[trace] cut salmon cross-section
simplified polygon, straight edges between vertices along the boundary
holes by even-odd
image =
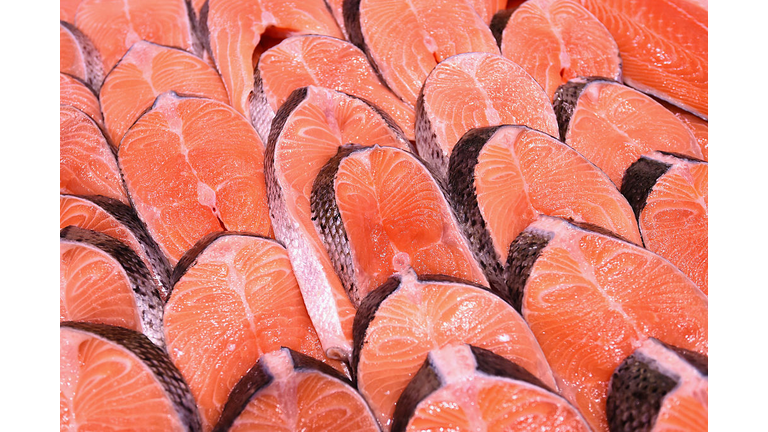
[[[114,238],[127,246],[137,254],[150,271],[160,290],[161,298],[165,301],[170,291],[170,281],[171,269],[166,257],[162,253],[156,243],[147,232],[145,228],[132,208],[116,200],[100,196],[86,196],[60,195],[60,229],[70,226],[76,226],[80,228],[96,231]]]
[[[130,248],[108,235],[94,231],[71,226],[61,230],[60,251],[60,321],[81,321],[116,325],[141,332],[159,347],[164,348],[162,324],[163,303],[160,297],[159,288],[146,266]]]
[[[395,94],[414,107],[420,90],[427,76],[438,63],[455,54],[473,52],[500,53],[489,27],[473,8],[473,4],[466,0],[425,0],[403,1],[381,0],[351,0],[344,3],[345,24],[350,37],[350,41],[365,51],[385,81]]]
[[[301,431],[374,432],[380,431],[376,421],[366,403],[347,378],[322,362],[287,347],[276,351],[265,353],[253,367],[249,370],[232,390],[214,432],[242,432],[259,430],[270,431]]]
[[[355,310],[338,276],[312,221],[310,199],[313,182],[323,166],[337,153],[339,147],[348,142],[357,142],[367,145],[379,144],[408,150],[411,144],[389,118],[362,100],[337,91],[319,87],[311,86],[295,90],[278,111],[266,150],[265,171],[271,216],[276,238],[287,246],[308,311],[328,356],[348,360],[351,353],[352,323]]]
[[[60,72],[74,76],[81,80],[93,90],[98,91],[102,83],[105,73],[102,63],[101,55],[94,45],[92,41],[75,26],[67,22],[60,21]]]
[[[229,100],[222,82],[217,72],[201,59],[181,49],[167,47],[144,41],[139,41],[130,48],[106,77],[100,92],[100,99],[105,118],[106,128],[112,142],[118,145],[128,129],[152,104],[159,95],[167,91],[174,91],[179,94],[209,98],[228,104]]]
[[[253,124],[266,141],[274,114],[295,89],[310,85],[320,86],[340,91],[364,99],[389,114],[410,140],[414,139],[414,132],[415,113],[412,107],[395,96],[379,79],[362,51],[349,42],[326,36],[309,35],[290,37],[263,53],[256,68],[255,91],[251,113]]]
[[[554,136],[558,133],[557,120],[549,98],[539,84],[517,64],[499,55],[483,53],[467,53],[454,56],[438,64],[426,79],[418,100],[416,116],[416,145],[419,153],[436,172],[446,178],[450,155],[457,142],[469,129],[503,124],[524,125]]]
[[[500,42],[501,52],[503,56],[517,63],[543,87],[548,96],[552,99],[558,87],[571,79],[581,76],[599,76],[621,80],[621,60],[616,42],[603,24],[575,0],[528,0],[510,14],[501,16],[493,23],[498,28],[495,33]]]
[[[169,355],[189,384],[201,413],[204,431],[211,431],[218,420],[229,394],[236,384],[264,353],[287,347],[321,360],[343,371],[343,364],[325,357],[318,338],[307,313],[286,251],[275,241],[251,235],[236,233],[213,233],[202,240],[182,258],[175,270],[175,284],[164,313],[165,336]]]
[[[558,218],[541,216],[515,239],[510,248],[507,271],[509,288],[546,357],[561,389],[561,394],[579,409],[595,431],[608,431],[605,406],[610,377],[615,369],[642,342],[652,337],[672,345],[706,355],[708,351],[708,299],[689,278],[666,260],[640,247],[618,239],[608,232],[600,233]]]
[[[90,117],[82,111],[72,106],[60,105],[60,193],[82,195],[102,195],[129,204],[127,193],[119,172],[118,165],[114,152],[97,123]]]
[[[457,344],[430,351],[422,366],[400,396],[394,416],[392,432],[418,431],[457,430],[519,431],[526,430],[588,432],[590,428],[577,410],[533,375],[513,362],[488,350],[465,344]]]
[[[708,122],[695,115],[688,112],[666,102],[662,102],[662,105],[668,109],[689,128],[699,144],[704,160],[708,161]]]
[[[708,428],[708,358],[698,353],[667,345],[655,339],[647,340],[619,365],[611,378],[607,402],[608,422],[612,431],[639,430],[646,430],[654,432],[673,431],[707,432]]]
[[[649,250],[667,259],[687,275],[706,295],[708,292],[708,164],[702,161],[678,157],[674,155],[655,152],[642,157],[628,168],[623,180],[621,190],[635,210],[645,246]]]
[[[631,88],[611,80],[595,77],[574,79],[559,88],[555,97],[554,106],[560,126],[561,139],[605,172],[619,188],[625,170],[643,154],[656,150],[679,153],[697,158],[702,158],[701,150],[691,131],[673,114],[651,98]]]
[[[104,124],[100,103],[95,93],[80,79],[64,73],[60,73],[60,105],[69,105],[79,109],[90,117],[102,128]]]
[[[600,226],[638,244],[642,244],[639,230],[630,205],[604,173],[567,145],[544,133],[522,126],[505,125],[473,129],[466,133],[454,148],[450,158],[448,190],[465,234],[487,272],[494,272],[500,277],[512,241],[540,214],[563,217]]]
[[[705,119],[708,115],[708,9],[700,5],[701,1],[685,0],[648,1],[640,0],[577,0],[603,23],[617,42],[623,62],[623,79],[628,85],[682,107]]]
[[[240,1],[222,0],[209,0],[206,24],[208,31],[208,47],[227,90],[233,109],[249,118],[249,100],[252,96],[254,87],[254,69],[253,54],[266,32],[281,38],[297,34],[318,34],[344,38],[339,28],[323,0],[244,0]]]
[[[75,25],[92,40],[101,55],[104,71],[109,72],[124,54],[137,42],[144,40],[158,44],[180,48],[198,55],[202,55],[202,45],[198,39],[191,19],[194,15],[188,0],[82,0],[75,15]]]
[[[312,189],[311,204],[313,221],[327,249],[335,269],[354,304],[358,306],[365,296],[387,280],[395,271],[394,257],[399,253],[406,254],[418,274],[443,274],[469,280],[488,287],[488,282],[461,231],[443,189],[435,180],[420,160],[406,151],[390,147],[364,147],[352,145],[340,148],[338,153],[325,165],[316,178]]]
[[[267,206],[266,189],[263,171],[263,145],[255,131],[244,117],[225,104],[209,99],[194,97],[181,97],[172,92],[160,95],[151,109],[136,121],[123,138],[118,153],[120,167],[137,213],[170,261],[173,266],[185,251],[192,247],[196,241],[211,232],[229,230],[246,231],[268,236],[271,231]]]
[[[401,268],[400,272],[368,296],[358,310],[354,328],[355,345],[352,367],[356,374],[358,389],[368,402],[384,431],[390,430],[398,399],[425,359],[430,350],[452,344],[466,343],[489,350],[517,364],[553,390],[557,388],[549,365],[528,326],[514,309],[498,297],[481,287],[445,276],[437,276],[418,278],[411,268]]]
[[[165,352],[153,344],[143,335],[132,330],[101,324],[62,322],[60,328],[60,430],[138,430],[154,432],[174,431],[179,432],[201,432],[199,415],[188,386]]]

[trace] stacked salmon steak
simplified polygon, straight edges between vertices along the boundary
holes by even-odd
[[[705,0],[61,0],[60,20],[60,430],[225,431],[707,431],[708,415],[708,8]]]

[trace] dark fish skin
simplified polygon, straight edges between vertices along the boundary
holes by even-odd
[[[490,29],[500,49],[501,49],[503,33],[511,16],[518,7],[513,7],[513,8],[501,10],[497,12],[494,15],[489,26]]]
[[[221,416],[212,432],[227,432],[231,427],[253,398],[262,390],[268,387],[275,379],[262,357],[240,380],[231,391],[222,412]],[[338,380],[352,387],[352,382],[330,366],[316,359],[283,346],[281,350],[291,358],[294,370],[298,372],[321,373]]]
[[[434,363],[433,356],[430,352],[421,367],[404,390],[397,402],[393,416],[391,432],[404,432],[412,415],[415,411],[419,403],[435,391],[446,385],[438,365]],[[528,383],[542,388],[551,393],[555,393],[541,381],[529,372],[515,363],[491,351],[470,345],[468,345],[476,361],[476,373],[487,376],[507,378]]]
[[[616,369],[611,377],[606,405],[610,432],[621,432],[650,431],[653,427],[664,399],[679,383],[679,377],[674,375],[667,375],[655,359],[638,350],[626,358]],[[653,340],[676,354],[699,371],[703,377],[707,377],[708,363],[707,356],[687,350],[671,346],[653,338]]]
[[[580,96],[587,85],[593,82],[600,81],[614,83],[620,83],[614,79],[603,77],[594,76],[590,77],[580,77],[572,79],[559,87],[555,93],[553,100],[553,106],[558,124],[561,141],[566,142],[566,138],[572,116]]]
[[[664,175],[671,167],[671,165],[642,155],[638,160],[631,165],[625,172],[622,181],[620,192],[626,197],[634,212],[636,219],[639,219],[641,213],[646,204],[648,196],[660,177]]]
[[[276,115],[270,106],[266,97],[263,86],[263,82],[258,63],[254,71],[254,86],[253,91],[249,96],[248,100],[250,112],[250,121],[264,143],[268,141],[271,134],[271,126]],[[288,101],[287,99],[284,106]]]
[[[88,334],[119,345],[125,348],[147,366],[161,385],[175,409],[182,424],[190,432],[202,431],[201,421],[195,402],[188,385],[178,370],[173,364],[165,352],[149,341],[146,336],[135,331],[115,326],[100,324],[73,322],[62,322],[59,327]]]
[[[101,208],[130,230],[138,240],[143,251],[149,259],[152,268],[149,269],[153,277],[158,284],[161,297],[165,302],[170,294],[171,286],[170,278],[171,272],[171,267],[167,259],[155,241],[149,234],[144,224],[139,218],[133,208],[117,200],[111,198],[98,195],[85,196],[65,195],[89,201]]]
[[[142,330],[148,339],[162,349],[166,350],[162,323],[163,317],[163,302],[160,296],[160,289],[149,270],[144,263],[134,251],[120,241],[108,235],[74,226],[68,226],[60,231],[61,242],[65,243],[82,244],[100,249],[112,257],[121,265],[129,279],[141,320]]]
[[[86,85],[96,94],[98,94],[105,77],[105,72],[103,66],[101,55],[91,40],[75,26],[67,22],[60,20],[60,25],[73,35],[79,46],[85,62],[86,70],[86,76],[82,78]]]
[[[449,157],[445,156],[441,148],[437,142],[437,137],[430,121],[424,105],[424,86],[422,86],[417,99],[416,109],[415,132],[416,147],[417,153],[431,170],[437,174],[434,176],[444,182],[447,180],[448,174]],[[429,80],[429,75],[425,82]]]

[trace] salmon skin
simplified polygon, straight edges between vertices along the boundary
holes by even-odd
[[[430,430],[516,430],[525,429],[589,431],[589,427],[579,412],[565,400],[528,371],[503,357],[483,348],[462,344],[448,346],[430,351],[425,361],[403,392],[398,401],[391,430],[395,432]]]
[[[558,218],[541,216],[515,239],[510,248],[506,271],[510,291],[515,299],[513,303],[528,323],[552,368],[563,395],[579,409],[595,431],[609,430],[604,407],[610,378],[614,370],[639,344],[652,337],[673,345],[706,355],[708,351],[708,299],[689,278],[666,260],[640,247],[619,239],[607,231],[597,232],[584,223],[571,223]]]
[[[98,92],[103,81],[105,73],[102,64],[102,59],[101,55],[92,42],[85,34],[72,24],[64,21],[60,21],[60,71],[76,77],[80,79],[94,91]]]
[[[708,358],[702,354],[668,345],[658,340],[651,338],[639,347],[617,367],[611,378],[607,402],[608,421],[611,432],[682,430],[703,432],[708,430]]]
[[[88,428],[87,412],[78,412],[77,407],[78,400],[95,413],[93,428],[110,427],[118,428],[143,426],[147,430],[157,431],[170,430],[197,432],[202,430],[198,411],[187,384],[177,369],[169,360],[167,354],[140,333],[119,327],[89,323],[63,322],[60,326],[60,364],[61,370],[60,387],[62,428],[71,421],[81,427]],[[144,385],[131,392],[131,386]],[[121,402],[127,406],[121,409]],[[120,389],[126,392],[121,396]]]
[[[503,264],[507,261],[509,246],[518,234],[541,213],[599,225],[639,245],[642,241],[629,204],[605,174],[570,147],[548,135],[524,126],[503,125],[471,129],[458,141],[451,154],[448,173],[448,192],[465,235],[469,240],[489,280],[503,280]],[[506,290],[495,292],[507,301],[511,300]]]
[[[158,286],[160,295],[163,301],[167,300],[171,287],[170,279],[171,269],[167,259],[160,251],[159,247],[146,230],[144,225],[131,207],[119,201],[104,196],[82,196],[62,195],[60,213],[61,229],[71,225],[104,233],[122,242],[136,253],[146,265]]]
[[[61,244],[78,244],[97,249],[107,254],[117,262],[125,273],[135,300],[135,307],[140,318],[140,327],[144,335],[160,348],[165,349],[162,324],[163,308],[163,302],[160,297],[160,291],[150,272],[135,252],[119,241],[103,233],[72,226],[60,230]]]
[[[253,430],[260,427],[264,430],[282,428],[290,430],[379,431],[378,426],[365,402],[353,387],[351,381],[334,369],[315,359],[286,347],[276,351],[265,353],[232,389],[219,421],[212,431],[216,432]],[[296,414],[286,419],[285,412]]]
[[[437,182],[420,159],[408,152],[390,147],[364,147],[352,144],[341,147],[338,152],[319,172],[313,184],[311,199],[312,218],[339,277],[353,303],[358,306],[366,295],[386,280],[394,271],[394,258],[398,252],[407,254],[418,274],[444,274],[468,280],[487,286],[489,282],[475,259],[467,240],[461,232],[441,183]]]
[[[323,166],[337,153],[338,148],[351,139],[365,144],[397,147],[406,150],[410,149],[410,143],[388,115],[356,97],[325,88],[309,86],[294,90],[279,110],[274,120],[265,155],[265,169],[270,215],[276,238],[285,245],[294,267],[296,276],[308,311],[326,352],[331,357],[348,361],[351,354],[352,324],[355,309],[335,271],[333,265],[312,221],[310,201],[313,182]],[[312,140],[306,139],[311,134]]]

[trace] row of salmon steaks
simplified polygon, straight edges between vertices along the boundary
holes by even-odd
[[[60,430],[84,427],[135,430],[331,430],[335,431],[518,430],[707,430],[708,275],[707,5],[697,0],[640,1],[636,0],[161,0],[62,0],[60,30]]]

